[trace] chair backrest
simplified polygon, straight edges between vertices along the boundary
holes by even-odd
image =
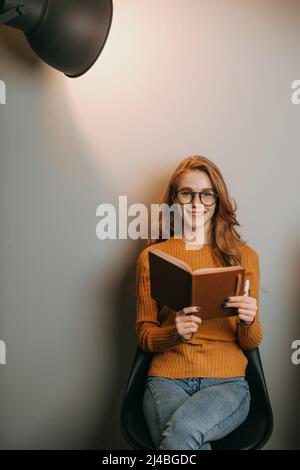
[[[245,421],[231,433],[219,440],[210,442],[212,449],[240,450],[261,449],[271,436],[273,428],[273,415],[264,375],[258,347],[249,351],[243,351],[248,360],[246,371],[246,378],[249,384],[251,396],[250,409],[249,413]],[[120,426],[122,434],[125,439],[134,449],[149,450],[155,449],[145,420],[142,407],[144,390],[148,372],[153,353],[143,351],[138,345],[133,362],[125,390],[121,406],[120,417]]]

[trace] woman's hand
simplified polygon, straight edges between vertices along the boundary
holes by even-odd
[[[198,330],[199,326],[202,322],[201,318],[191,314],[194,312],[199,312],[200,309],[196,306],[186,307],[181,310],[176,312],[175,322],[178,334],[185,340],[188,341],[191,339],[193,333]]]
[[[257,309],[257,305],[256,298],[248,296],[229,296],[230,301],[226,301],[224,304],[225,307],[238,307],[238,315],[240,319],[244,321],[248,326],[253,323],[256,315]]]

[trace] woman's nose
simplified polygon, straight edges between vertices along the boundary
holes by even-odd
[[[197,205],[202,204],[200,197],[200,194],[198,193],[197,192],[194,196],[193,201],[193,205]]]

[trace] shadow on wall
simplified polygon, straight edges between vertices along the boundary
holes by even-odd
[[[109,332],[114,348],[114,354],[111,358],[111,363],[114,363],[114,369],[113,380],[107,383],[107,405],[103,408],[107,411],[101,417],[101,422],[98,428],[94,430],[93,434],[96,439],[92,444],[92,448],[104,450],[110,449],[121,450],[132,449],[122,435],[120,429],[120,418],[121,406],[126,387],[137,346],[137,340],[135,327],[136,317],[136,280],[137,260],[140,253],[147,245],[147,239],[132,240],[134,248],[130,261],[116,282],[112,272],[112,279],[107,278],[105,291],[109,293],[109,299],[106,305],[113,305],[109,313],[111,317],[110,323],[115,330]],[[147,205],[148,209],[148,214],[150,214],[151,203],[159,203],[166,186],[166,178],[162,178],[158,176],[151,190],[151,194],[155,195],[151,201],[138,201]],[[103,301],[102,296],[98,301],[99,306]],[[150,234],[150,217],[148,223],[149,230],[147,234]]]
[[[136,348],[135,319],[136,309],[135,294],[136,261],[138,254],[138,249],[135,256],[132,256],[132,262],[128,265],[115,285],[108,286],[111,298],[112,307],[108,313],[111,317],[110,325],[113,325],[113,331],[109,332],[113,344],[115,348],[111,356],[111,363],[114,364],[114,372],[111,379],[106,382],[106,398],[107,402],[104,408],[105,412],[101,417],[101,422],[98,429],[93,430],[96,438],[93,448],[102,450],[113,449],[130,449],[120,432],[120,412],[121,402]],[[103,301],[102,297],[99,302]]]

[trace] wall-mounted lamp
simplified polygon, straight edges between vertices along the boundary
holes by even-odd
[[[36,54],[46,63],[70,77],[77,77],[82,75],[90,69],[100,54],[106,42],[111,26],[113,11],[112,0],[0,0],[0,23],[22,30],[29,44]]]

